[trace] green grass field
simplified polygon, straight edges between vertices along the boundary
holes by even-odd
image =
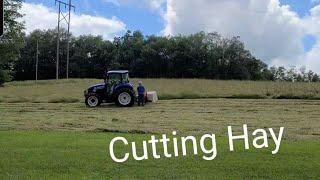
[[[119,108],[111,104],[94,109],[86,108],[82,102],[83,90],[90,85],[99,82],[99,80],[40,81],[37,86],[30,82],[13,82],[0,89],[0,179],[72,179],[320,179],[320,173],[320,118],[320,101],[311,99],[317,99],[319,84],[307,83],[284,83],[237,81],[179,80],[143,80],[149,89],[158,91],[163,100],[145,107]],[[114,163],[109,156],[108,145],[111,139],[117,136],[124,136],[130,141],[140,142],[149,139],[152,134],[159,135],[164,133],[169,134],[174,130],[180,135],[193,135],[200,136],[206,133],[213,133],[217,135],[219,145],[217,158],[212,161],[206,161],[201,158],[201,154],[197,156],[192,155],[184,157],[157,160],[151,159],[142,162],[138,162],[131,159],[123,164]],[[248,124],[250,132],[257,128],[274,128],[285,127],[284,139],[278,155],[272,155],[269,149],[258,150],[254,149],[244,150],[242,142],[236,145],[236,151],[232,153],[228,151],[227,134],[227,126],[232,125],[235,129],[236,133],[240,133],[243,124]],[[276,99],[286,94],[296,98],[292,99]],[[127,149],[119,147],[116,153],[124,153]],[[211,99],[194,99],[199,98],[215,97]],[[298,100],[298,97],[305,97],[305,100]]]
[[[217,139],[220,146],[217,158],[212,161],[205,161],[199,156],[189,156],[176,158],[155,160],[150,160],[139,162],[131,160],[124,164],[118,164],[113,162],[109,156],[108,149],[108,143],[114,137],[119,136],[124,136],[129,140],[139,142],[151,137],[147,135],[100,133],[62,132],[22,131],[0,132],[0,153],[1,157],[0,166],[0,179],[40,179],[77,179],[319,179],[320,145],[319,141],[300,141],[296,142],[284,141],[280,152],[275,156],[271,155],[270,151],[266,150],[254,150],[244,151],[241,143],[236,146],[237,151],[233,153],[229,152],[226,140],[222,138]],[[116,153],[126,153],[124,149],[118,148]]]

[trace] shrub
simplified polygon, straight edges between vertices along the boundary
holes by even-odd
[[[0,86],[3,86],[4,83],[7,82],[11,81],[11,78],[8,71],[2,70],[0,70]]]

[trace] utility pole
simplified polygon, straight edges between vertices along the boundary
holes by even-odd
[[[39,43],[37,38],[37,42],[36,49],[37,47],[36,52],[37,50],[36,55],[36,84],[38,80],[38,71],[39,57]]]
[[[4,33],[4,4],[3,0],[0,0],[0,24],[1,22],[0,27],[0,38]]]
[[[56,70],[56,78],[58,81],[59,77],[59,69],[60,43],[60,22],[64,20],[65,20],[66,23],[68,27],[67,42],[67,69],[66,67],[67,72],[65,73],[67,73],[66,77],[69,78],[69,58],[70,38],[70,31],[71,13],[71,9],[73,8],[75,12],[75,5],[74,7],[71,3],[71,0],[69,0],[69,3],[65,3],[65,2],[59,0],[55,0],[55,4],[58,4],[58,10],[59,8],[58,17],[58,23],[57,42],[57,51]],[[61,5],[63,5],[66,10],[68,6],[68,13],[65,14],[61,9]]]
[[[70,14],[71,10],[71,0],[69,0],[69,4],[68,15],[68,28],[67,43],[67,63],[66,67],[67,65],[66,70],[66,78],[69,79],[69,64],[70,48],[70,27],[71,13]]]
[[[59,78],[59,64],[60,48],[60,20],[61,8],[61,4],[60,2],[58,6],[59,6],[58,20],[57,39],[57,49],[56,53],[57,51],[56,60],[56,77],[57,81]],[[57,3],[57,1],[54,2]]]

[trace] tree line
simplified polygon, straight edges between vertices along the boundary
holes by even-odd
[[[72,78],[102,78],[105,71],[113,69],[122,69],[129,70],[132,77],[147,78],[201,78],[231,80],[262,80],[295,81],[305,81],[312,82],[319,81],[319,77],[316,73],[309,71],[302,67],[298,70],[294,67],[287,70],[283,67],[273,67],[269,68],[266,64],[252,55],[245,47],[238,37],[230,38],[224,38],[217,33],[206,33],[202,32],[191,35],[185,36],[180,35],[171,37],[145,36],[139,31],[132,32],[128,31],[124,36],[113,39],[113,41],[105,40],[100,36],[89,36],[71,37],[70,62],[70,72],[69,76]],[[35,79],[35,71],[36,43],[38,43],[39,47],[39,71],[38,75],[40,79],[51,79],[55,78],[56,59],[56,44],[57,34],[56,30],[36,30],[25,37],[24,47],[20,51],[20,59],[14,63],[14,79],[17,80]],[[60,78],[66,78],[66,48],[67,32],[62,30],[60,58]]]
[[[200,78],[230,80],[246,80],[311,81],[319,81],[319,76],[314,72],[301,69],[292,68],[287,70],[283,67],[273,67],[269,68],[263,61],[253,56],[245,47],[244,43],[240,41],[240,37],[226,38],[222,37],[219,33],[209,33],[201,32],[186,36],[182,35],[174,36],[145,36],[139,31],[129,31],[121,37],[117,37],[112,40],[105,40],[100,36],[95,36],[89,35],[76,37],[71,35],[70,42],[70,72],[69,77],[74,78],[102,78],[106,70],[122,69],[129,70],[131,77],[148,78]],[[9,79],[9,74],[12,80],[31,80],[35,79],[36,54],[38,53],[39,56],[38,79],[54,79],[56,68],[56,57],[57,29],[41,30],[36,30],[27,35],[23,34],[23,23],[17,22],[17,18],[23,16],[16,11],[21,7],[21,0],[9,0],[13,4],[7,5],[5,17],[8,31],[7,31],[4,39],[11,39],[8,41],[2,41],[0,45],[0,84]],[[60,55],[59,77],[66,78],[67,33],[65,29],[62,29],[60,43]],[[39,48],[39,52],[37,52],[37,43]]]
[[[226,39],[221,36],[217,33],[199,33],[187,36],[164,37],[150,36],[145,36],[139,31],[132,32],[128,31],[124,36],[114,39],[113,41],[105,40],[100,36],[88,36],[72,37],[70,44],[70,77],[75,78],[101,78],[106,70],[117,69],[125,69],[130,71],[131,76],[135,77],[154,78],[199,78],[222,79],[259,80],[267,80],[271,78],[271,75],[266,64],[252,56],[250,52],[244,48],[244,44],[237,38]],[[56,30],[37,30],[26,36],[24,46],[21,50],[19,60],[15,63],[14,70],[14,79],[19,80],[34,79],[35,73],[35,65],[36,45],[38,40],[39,48],[39,79],[51,79],[55,77],[56,49],[56,44],[57,34]],[[63,30],[62,35],[60,57],[61,61],[60,66],[60,78],[66,78],[66,41],[67,33]]]

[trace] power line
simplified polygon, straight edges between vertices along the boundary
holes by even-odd
[[[70,41],[70,31],[71,13],[71,12],[72,7],[75,12],[75,7],[76,6],[72,5],[71,0],[69,0],[69,3],[65,3],[65,2],[59,0],[55,0],[55,4],[57,5],[58,3],[58,10],[59,8],[58,15],[58,23],[57,42],[57,51],[56,70],[56,78],[58,81],[59,77],[59,67],[60,49],[60,25],[61,21],[65,21],[68,27],[67,42],[67,60],[66,77],[68,80],[69,76],[69,59],[70,53],[69,55]],[[67,13],[65,13],[61,10],[61,6],[64,6],[66,10],[67,9],[68,9]]]

